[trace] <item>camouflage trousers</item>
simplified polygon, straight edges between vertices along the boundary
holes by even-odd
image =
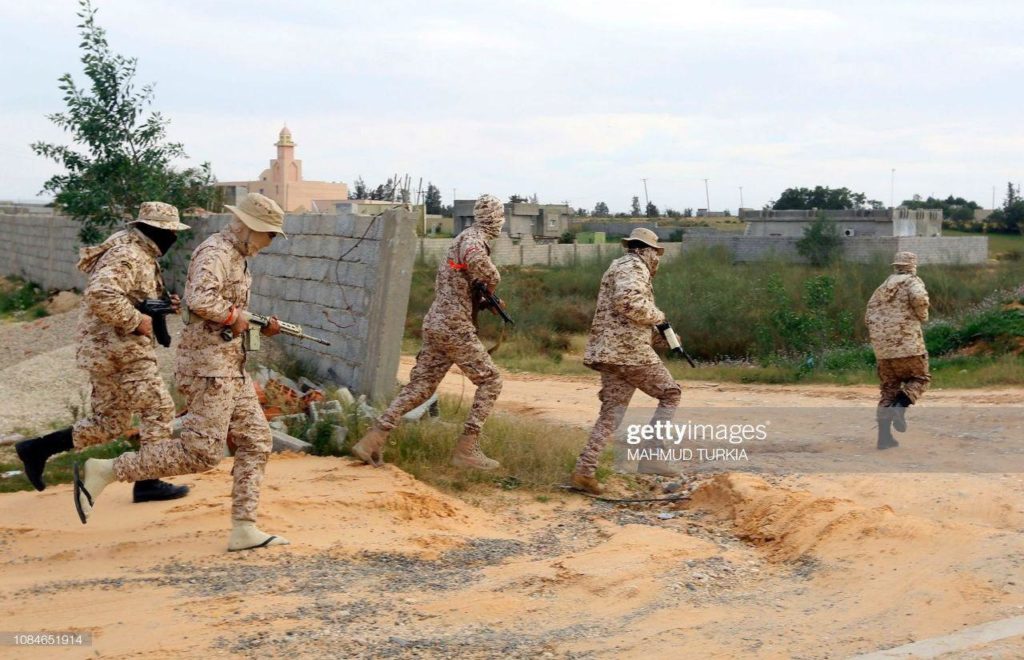
[[[651,365],[596,365],[592,367],[600,372],[602,386],[598,395],[601,405],[599,416],[590,434],[588,442],[579,456],[575,468],[576,473],[587,476],[594,476],[602,452],[615,431],[622,422],[636,388],[659,401],[651,422],[670,420],[681,399],[681,389],[664,365],[659,362]]]
[[[465,375],[477,388],[469,415],[464,426],[464,434],[478,434],[491,411],[502,387],[502,378],[497,368],[475,333],[447,336],[424,332],[423,344],[410,375],[410,381],[376,422],[379,428],[389,431],[396,427],[401,416],[426,401],[436,390],[441,381],[453,364],[458,365]]]
[[[179,438],[171,438],[141,446],[138,452],[124,453],[114,461],[114,474],[119,481],[134,481],[201,472],[214,468],[224,456],[225,441],[229,438],[236,447],[233,469],[232,519],[255,522],[264,471],[272,445],[270,429],[258,401],[252,380],[249,376],[234,378],[190,377],[178,375],[176,384],[188,400],[188,413],[183,419],[183,429]]]
[[[880,381],[880,394],[879,407],[886,407],[892,405],[902,390],[914,404],[928,388],[931,380],[927,354],[913,356],[897,358],[879,359],[877,365],[877,371]]]
[[[170,438],[171,426],[175,411],[173,402],[155,363],[148,364],[128,376],[118,372],[101,369],[90,371],[91,391],[91,415],[76,422],[73,427],[73,442],[76,449],[110,442],[130,430],[133,414],[138,413],[140,418],[139,439],[143,444]]]

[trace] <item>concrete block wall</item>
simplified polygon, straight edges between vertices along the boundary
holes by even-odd
[[[868,262],[892,257],[897,251],[908,250],[917,253],[921,264],[983,264],[988,258],[988,240],[986,236],[968,237],[889,237],[852,237],[843,239],[844,258],[853,262]],[[797,252],[796,244],[801,239],[794,237],[767,237],[722,233],[685,236],[682,242],[663,243],[666,258],[674,258],[696,249],[722,247],[730,253],[734,262],[754,262],[773,258],[798,263],[807,261]],[[528,237],[517,243],[503,235],[492,244],[492,258],[496,265],[539,265],[543,266],[570,265],[587,259],[604,258],[621,254],[622,248],[617,244],[538,244]],[[444,257],[452,239],[424,239],[420,241],[419,255],[429,261],[436,261]]]
[[[80,225],[69,218],[56,215],[49,208],[41,213],[35,206],[24,210],[14,206],[5,206],[0,211],[0,226],[3,230],[3,239],[0,243],[0,275],[16,275],[37,283],[45,289],[82,289],[86,280],[76,269],[80,244],[78,237]]]
[[[284,223],[289,240],[278,239],[249,262],[253,277],[250,310],[302,325],[306,332],[332,342],[330,347],[280,336],[272,341],[284,343],[288,351],[312,364],[323,378],[381,401],[389,397],[395,386],[416,246],[414,213],[395,208],[376,217],[347,213],[327,215],[288,215]],[[0,226],[8,239],[0,244],[0,274],[18,274],[47,288],[83,287],[86,281],[76,273],[78,224],[67,218],[50,214],[0,213]],[[175,257],[165,270],[165,281],[170,289],[182,293],[189,255],[196,245],[223,226],[230,218],[229,214],[187,219],[194,232],[188,243],[175,249]]]

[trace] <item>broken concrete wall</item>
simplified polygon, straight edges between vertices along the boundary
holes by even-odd
[[[350,214],[289,214],[284,221],[289,240],[278,239],[250,261],[253,277],[251,312],[276,315],[332,342],[330,347],[281,336],[272,340],[284,343],[291,354],[309,361],[323,378],[378,400],[389,397],[395,386],[416,246],[415,215],[398,207],[376,216]],[[15,212],[0,207],[0,228],[8,239],[0,243],[0,275],[17,274],[48,289],[81,288],[86,282],[75,269],[79,244],[77,239],[78,223],[50,211]],[[175,255],[164,273],[169,289],[182,292],[190,250],[226,223],[230,215],[220,214],[202,218],[187,218],[194,231],[187,244],[175,249]]]

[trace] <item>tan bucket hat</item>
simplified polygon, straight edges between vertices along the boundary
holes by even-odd
[[[902,251],[897,253],[896,254],[894,260],[891,265],[898,265],[917,266],[917,257],[915,253],[907,251]]]
[[[190,226],[180,222],[178,209],[173,205],[161,202],[152,201],[150,202],[143,202],[140,206],[138,217],[128,223],[129,225],[139,223],[148,225],[162,229],[174,231],[182,231],[190,229]]]
[[[248,227],[254,231],[279,233],[287,238],[283,229],[284,213],[280,206],[273,200],[258,193],[248,193],[237,206],[229,205],[224,205]]]
[[[633,229],[629,237],[621,239],[623,247],[628,247],[628,243],[632,241],[638,241],[656,249],[661,256],[664,252],[665,248],[658,245],[658,237],[656,233],[649,229],[641,227]]]

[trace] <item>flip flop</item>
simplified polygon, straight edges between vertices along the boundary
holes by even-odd
[[[270,543],[279,537],[271,534],[266,540],[259,544],[252,546],[244,548],[229,549],[229,552],[245,551],[246,550],[268,547]]]
[[[87,524],[87,516],[83,510],[80,499],[80,495],[84,494],[91,508],[94,503],[90,494],[84,485],[80,476],[79,463],[73,465],[74,493],[75,507],[82,524]]]

